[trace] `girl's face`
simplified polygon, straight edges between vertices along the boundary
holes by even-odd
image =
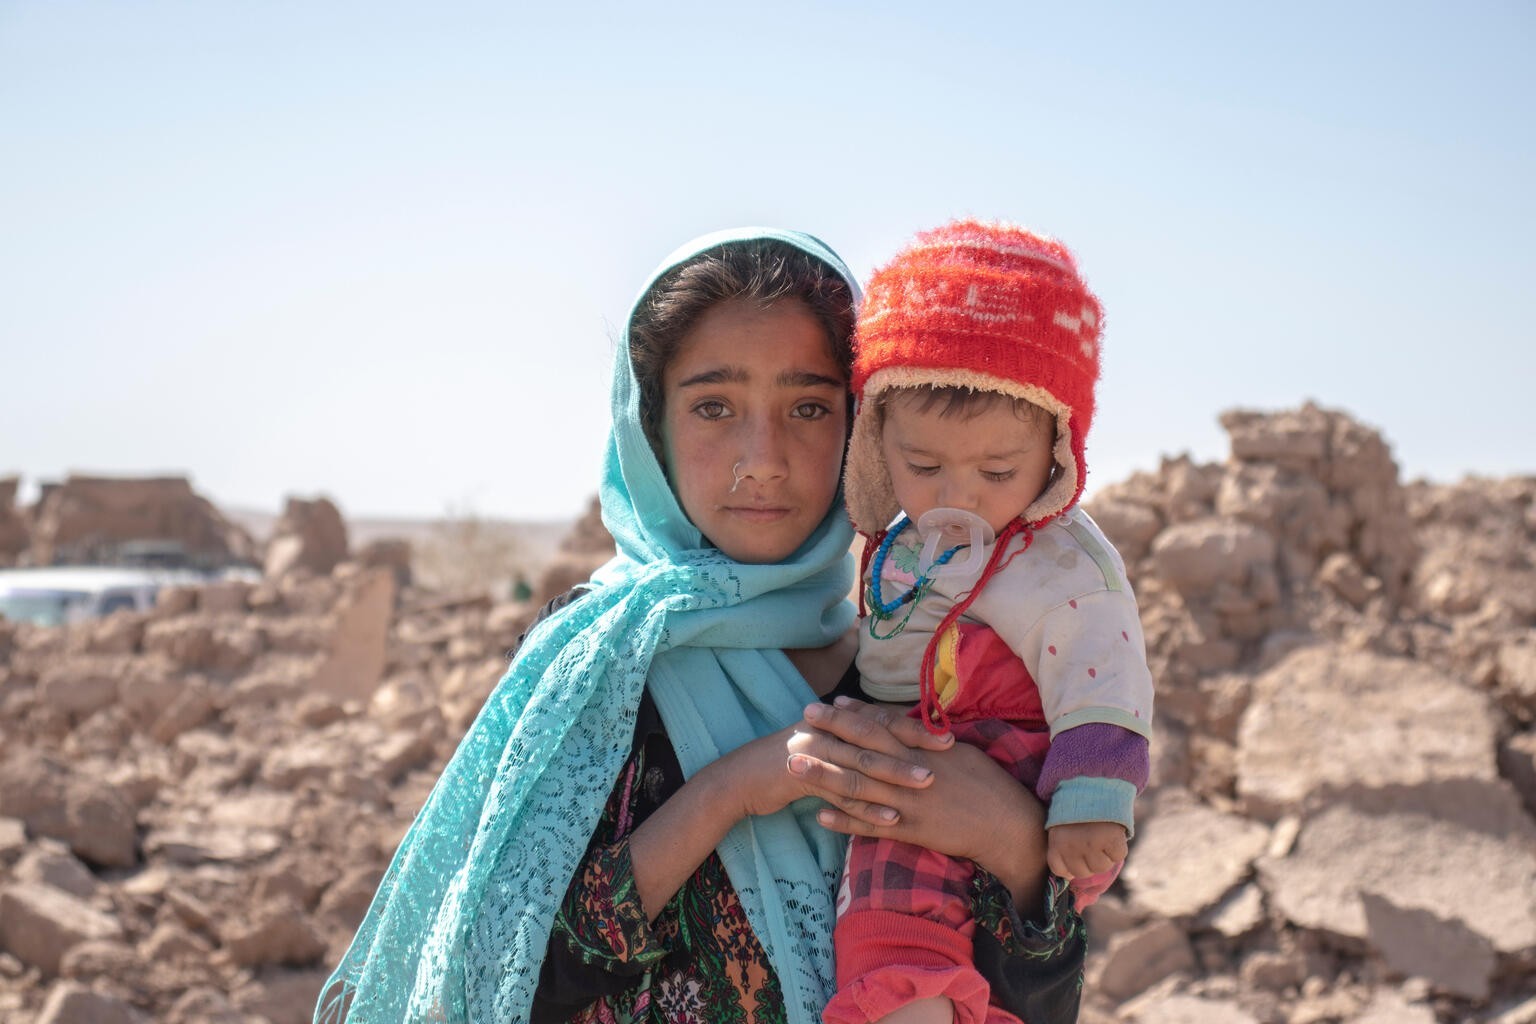
[[[726,301],[706,311],[683,338],[662,376],[664,403],[661,434],[667,474],[686,515],[713,545],[732,559],[746,563],[773,563],[788,557],[807,539],[829,510],[837,492],[846,437],[847,380],[831,353],[824,327],[801,300],[790,299],[765,307],[743,300]]]

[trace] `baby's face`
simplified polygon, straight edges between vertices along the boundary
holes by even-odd
[[[1053,427],[1045,418],[1028,422],[1015,414],[1009,402],[998,402],[973,415],[941,416],[942,403],[934,403],[925,412],[911,396],[894,396],[886,409],[881,443],[896,497],[903,510],[914,522],[934,507],[958,508],[980,516],[997,532],[1032,503],[1048,484],[1053,464]]]

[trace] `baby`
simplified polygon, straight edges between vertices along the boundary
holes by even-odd
[[[1099,363],[1099,306],[1063,245],[1014,226],[963,221],[924,234],[872,277],[859,319],[853,387],[860,404],[849,447],[845,490],[851,517],[866,539],[864,582],[869,614],[861,628],[858,664],[865,692],[876,700],[912,703],[931,730],[952,729],[958,740],[979,746],[1049,803],[1047,834],[1049,868],[1070,883],[1079,908],[1093,902],[1114,879],[1126,854],[1135,796],[1146,783],[1153,692],[1136,605],[1121,558],[1078,504],[1085,478],[1084,442],[1091,422]],[[826,1021],[1015,1021],[990,1003],[987,985],[971,964],[970,864],[891,840],[855,837],[850,844],[836,928],[838,991],[826,1011]]]

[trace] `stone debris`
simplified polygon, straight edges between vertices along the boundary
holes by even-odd
[[[1236,790],[1247,813],[1265,818],[1322,805],[1351,790],[1425,787],[1457,780],[1493,784],[1499,779],[1494,750],[1500,722],[1489,697],[1435,668],[1406,659],[1324,643],[1295,651],[1254,681],[1239,730]]]
[[[0,890],[0,948],[25,964],[39,969],[45,977],[58,976],[64,957],[72,948],[90,939],[119,938],[123,928],[114,916],[99,911],[82,899],[43,883],[22,881],[9,884]]]
[[[291,496],[267,546],[263,575],[270,579],[281,579],[297,573],[326,576],[348,557],[348,537],[345,523],[337,507],[328,499],[321,497],[311,501]]]
[[[0,567],[13,566],[28,547],[30,539],[26,520],[15,503],[20,484],[20,478],[15,476],[0,477]]]
[[[145,1024],[145,1016],[117,997],[71,982],[59,982],[50,991],[36,1019],[38,1024]]]
[[[1157,795],[1158,803],[1155,813],[1136,836],[1136,857],[1127,862],[1123,879],[1133,901],[1141,908],[1163,917],[1178,919],[1194,918],[1213,906],[1252,874],[1252,864],[1270,843],[1270,830],[1265,825],[1214,809],[1181,790],[1161,790]]]
[[[6,552],[14,551],[13,562],[36,566],[118,560],[125,544],[149,541],[169,544],[177,555],[193,564],[213,566],[256,562],[256,545],[248,533],[227,518],[207,500],[195,493],[186,477],[122,479],[70,474],[62,483],[45,484],[38,502],[21,521],[27,538],[24,550],[16,550],[15,479],[0,480],[0,565],[6,565]]]
[[[1314,407],[1225,415],[1233,455],[1217,465],[1181,457],[1096,492],[1088,508],[1123,554],[1139,599],[1158,694],[1153,773],[1124,876],[1087,916],[1091,943],[1082,1024],[1536,1024],[1536,478],[1403,484],[1381,435],[1343,414]],[[267,578],[166,591],[155,609],[54,629],[0,622],[0,1019],[9,1024],[139,1021],[275,1024],[309,1021],[315,997],[366,911],[393,851],[538,608],[613,555],[594,503],[535,581],[527,598],[423,588],[406,546],[372,543],[351,554],[339,512],[323,501],[291,503],[266,553]],[[15,547],[14,489],[0,479],[0,565]]]

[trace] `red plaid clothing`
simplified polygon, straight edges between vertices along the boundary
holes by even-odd
[[[989,986],[972,964],[972,863],[888,838],[854,837],[850,842],[837,904],[838,916],[835,932],[837,991],[825,1013],[826,1024],[858,1024],[877,1019],[917,999],[943,995],[954,1003],[956,1024],[1019,1024],[1019,1018],[989,1003]],[[1019,658],[987,657],[984,671],[964,673],[946,708],[956,740],[976,746],[1027,786],[1035,787],[1050,741],[1038,690]],[[1119,865],[1110,871],[1071,883],[1079,910],[1098,898],[1118,874]],[[968,625],[967,632],[986,628]],[[985,716],[1001,712],[1008,718]]]

